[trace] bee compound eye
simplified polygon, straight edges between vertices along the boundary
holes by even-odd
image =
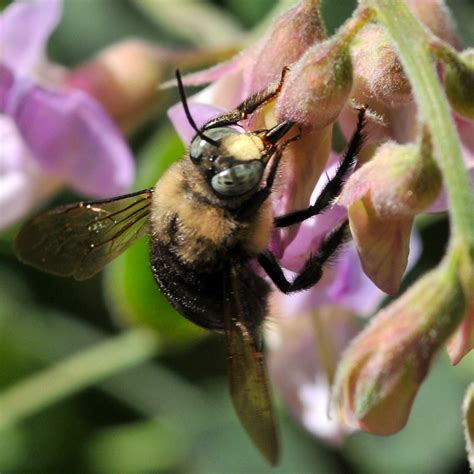
[[[192,141],[189,151],[189,154],[192,161],[197,162],[206,156],[218,156],[218,150],[214,144],[210,143],[198,135],[196,135]],[[238,133],[236,130],[230,127],[221,127],[202,131],[203,135],[211,140],[219,142],[223,138],[226,136]]]
[[[213,176],[211,180],[211,185],[214,191],[224,196],[236,196],[244,194],[257,186],[262,178],[263,172],[263,164],[259,161],[252,161],[252,162],[236,165],[220,172]]]

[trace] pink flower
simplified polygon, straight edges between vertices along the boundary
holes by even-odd
[[[412,223],[416,213],[446,210],[437,163],[433,159],[430,138],[417,120],[415,103],[410,84],[390,41],[373,23],[361,30],[371,13],[361,8],[331,39],[324,40],[318,14],[307,20],[306,29],[315,33],[302,49],[294,50],[291,35],[286,41],[276,40],[283,33],[282,22],[303,21],[304,13],[317,10],[318,2],[304,0],[278,20],[262,41],[228,62],[188,76],[184,82],[195,85],[209,82],[213,83],[191,99],[191,112],[198,125],[226,110],[233,108],[250,94],[278,79],[282,66],[290,66],[290,71],[278,98],[241,124],[246,129],[269,127],[286,118],[302,125],[302,140],[290,146],[284,156],[280,179],[271,198],[275,217],[313,202],[337,166],[338,156],[329,152],[334,121],[338,121],[347,140],[356,126],[353,102],[369,106],[365,146],[359,154],[358,168],[348,180],[339,200],[323,214],[311,218],[289,230],[274,230],[271,247],[288,276],[300,269],[309,256],[317,251],[328,232],[349,216],[354,243],[326,268],[322,280],[309,290],[289,296],[274,291],[271,297],[271,312],[267,331],[269,346],[268,362],[273,379],[295,417],[311,432],[337,443],[353,427],[378,426],[377,405],[368,419],[358,423],[351,419],[356,404],[351,390],[356,387],[362,415],[368,413],[371,394],[376,394],[384,410],[380,433],[402,427],[421,379],[426,373],[432,358],[461,320],[462,314],[444,331],[444,319],[434,310],[424,316],[422,305],[415,308],[439,332],[433,344],[426,343],[432,335],[424,332],[423,325],[412,321],[411,297],[422,298],[425,281],[442,278],[431,276],[380,315],[380,323],[372,325],[357,340],[368,345],[352,345],[341,378],[346,385],[337,393],[348,415],[332,420],[327,418],[329,391],[341,353],[356,332],[355,316],[372,314],[384,298],[384,292],[396,293],[406,269],[418,256],[419,246],[412,234]],[[398,338],[411,353],[416,379],[409,387],[399,407],[404,420],[394,420],[388,414],[393,398],[388,398],[407,378],[398,371],[400,364],[389,365],[391,353],[402,361],[403,353],[391,345],[385,353],[376,343],[389,341],[391,327],[407,330]],[[474,345],[471,310],[465,314],[465,322],[451,341],[451,357],[456,361]],[[473,177],[473,123],[457,119],[466,163]],[[188,143],[193,136],[178,103],[169,113],[174,125]],[[352,354],[356,363],[359,348],[363,357],[373,357],[358,385],[358,369],[351,362]],[[384,381],[384,367],[392,369],[387,385],[379,392],[370,392],[365,380]],[[418,353],[426,347],[431,351],[425,359]],[[313,19],[318,18],[319,28],[310,29]],[[439,23],[426,21],[436,30]],[[320,104],[325,104],[329,107],[320,113]],[[435,0],[433,4],[442,8],[442,2]],[[273,65],[268,58],[278,58]],[[451,292],[442,302],[450,300]],[[265,74],[259,69],[265,64]],[[264,62],[263,50],[268,56]]]
[[[338,359],[349,342],[358,332],[357,315],[368,316],[380,305],[385,296],[364,273],[354,245],[350,244],[340,254],[334,264],[327,267],[321,282],[310,290],[287,296],[276,290],[272,293],[269,327],[267,332],[269,347],[268,364],[273,381],[295,417],[312,433],[337,444],[350,431],[338,421],[328,418],[328,405],[331,381]],[[326,233],[346,217],[345,208],[336,205],[323,214],[310,218],[301,224],[293,240],[283,248],[280,262],[290,273],[299,270],[310,254],[315,253]],[[198,127],[224,111],[220,107],[193,102],[209,92],[205,88],[201,93],[191,98],[190,107],[192,115]],[[188,123],[181,105],[177,104],[169,110],[169,115],[176,129],[185,143],[189,144],[195,133]],[[328,161],[329,165],[312,192],[311,201],[315,200],[330,177],[335,173],[339,157],[334,152]],[[411,241],[410,268],[418,258],[420,251],[419,241],[416,236]],[[328,340],[329,353],[322,357],[318,330],[321,337]],[[332,368],[332,373],[327,372],[327,361]]]
[[[62,88],[61,83],[65,73],[62,69],[47,62],[45,55],[45,48],[48,37],[59,21],[62,9],[61,0],[16,1],[3,11],[0,20],[0,135],[4,146],[0,155],[0,228],[5,228],[22,217],[61,186],[68,185],[80,193],[96,197],[106,197],[122,193],[131,185],[134,175],[134,164],[129,148],[113,122],[101,106],[88,95],[80,91]]]

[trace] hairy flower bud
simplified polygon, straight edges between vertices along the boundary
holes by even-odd
[[[264,88],[273,81],[278,80],[283,68],[292,64],[299,59],[304,52],[312,45],[323,41],[326,35],[320,12],[320,0],[301,0],[297,5],[280,16],[274,23],[269,32],[259,44],[253,63],[253,67],[249,75],[250,84],[247,93],[253,93]]]
[[[394,48],[381,27],[372,23],[359,32],[351,46],[351,54],[354,71],[355,88],[361,88],[366,97],[372,97],[388,106],[396,106],[406,104],[412,100],[411,87]]]
[[[131,39],[123,41],[108,48],[99,54],[96,58],[73,71],[66,80],[66,84],[70,87],[83,90],[97,99],[114,119],[123,131],[129,131],[141,123],[144,118],[157,106],[157,88],[167,71],[165,53],[140,40]]]
[[[432,33],[450,44],[457,49],[461,49],[461,41],[457,33],[455,23],[447,6],[444,0],[406,0],[408,6],[414,15],[430,29]]]
[[[339,418],[349,425],[373,433],[385,435],[397,432],[405,425],[414,399],[421,383],[427,374],[435,355],[455,329],[465,314],[466,300],[458,272],[458,267],[452,260],[445,262],[439,267],[424,276],[397,300],[377,314],[369,325],[352,343],[342,359],[336,378],[333,400],[333,405]]]
[[[278,99],[276,112],[279,119],[295,121],[301,125],[314,128],[322,128],[335,121],[347,101],[352,88],[352,64],[349,49],[349,45],[353,38],[369,18],[370,13],[366,10],[360,10],[358,15],[355,15],[343,25],[338,33],[329,39],[308,49],[291,69]]]
[[[463,282],[468,303],[466,315],[462,323],[455,333],[450,339],[447,346],[449,356],[453,365],[455,365],[461,361],[464,356],[474,348],[474,266],[473,257],[471,257],[471,263],[469,263],[467,257],[463,267],[464,270],[461,274],[461,278]]]
[[[402,145],[389,141],[378,148],[371,161],[364,165],[352,175],[346,184],[337,202],[348,208],[351,229],[365,272],[379,288],[390,294],[396,293],[407,264],[409,239],[414,216],[427,208],[436,198],[441,188],[441,175],[433,156],[429,137],[425,134],[420,143]]]
[[[453,54],[449,56],[450,60],[446,62],[445,81],[446,92],[450,103],[454,110],[460,115],[469,119],[474,120],[474,48],[470,48],[459,54]]]
[[[346,44],[341,44],[337,37],[314,46],[308,50],[289,72],[277,104],[277,116],[282,119],[294,121],[304,126],[322,128],[334,122],[348,99],[352,86],[352,66],[349,51]]]

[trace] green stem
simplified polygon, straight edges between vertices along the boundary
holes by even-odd
[[[149,330],[141,328],[136,328],[100,343],[88,349],[73,355],[21,381],[0,393],[0,429],[7,427],[39,411],[64,398],[126,369],[137,365],[148,360],[159,352],[160,346],[156,334]]]
[[[451,111],[445,95],[440,84],[432,57],[427,36],[417,19],[412,15],[404,1],[398,0],[361,0],[361,3],[373,8],[379,21],[386,29],[398,50],[400,59],[411,84],[419,109],[421,122],[425,123],[430,131],[438,164],[442,172],[450,206],[452,244],[462,244],[474,249],[474,195],[471,189],[470,179],[463,160],[458,136],[451,115]]]

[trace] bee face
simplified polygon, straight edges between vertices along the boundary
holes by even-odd
[[[269,156],[265,149],[264,141],[256,133],[241,133],[230,127],[220,127],[207,130],[204,132],[209,141],[200,136],[196,136],[192,142],[190,149],[190,159],[201,171],[213,192],[222,197],[233,197],[245,194],[257,188],[261,181],[265,166],[268,161]]]

